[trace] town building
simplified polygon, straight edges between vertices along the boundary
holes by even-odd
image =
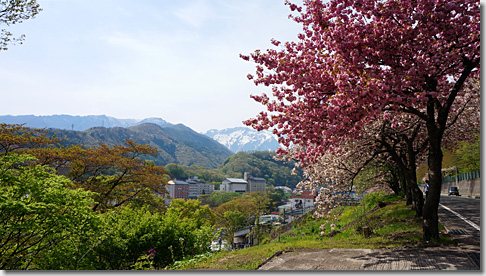
[[[175,179],[176,180],[170,180],[165,186],[168,193],[169,198],[165,200],[166,204],[170,204],[170,199],[178,199],[176,198],[188,199],[189,197],[189,185],[187,182]]]
[[[208,194],[210,194],[214,192],[214,186],[212,185],[199,180],[197,176],[192,176],[194,177],[189,177],[186,181],[189,185],[189,193],[188,197],[191,199],[197,199],[199,195]]]
[[[265,191],[266,187],[266,180],[263,178],[253,177],[246,172],[244,174],[244,180],[248,182],[246,192],[250,192]]]
[[[220,191],[235,192],[241,193],[245,193],[247,188],[248,182],[243,179],[233,178],[227,178],[223,180],[221,185],[220,186]]]
[[[250,192],[265,191],[266,187],[266,180],[263,178],[253,177],[249,175],[246,171],[244,174],[244,179],[234,178],[227,178],[223,180],[220,186],[220,191],[236,192],[241,193]]]
[[[314,193],[310,191],[302,191],[301,194],[298,194],[290,196],[292,209],[293,211],[300,210],[304,213],[311,210],[314,206],[315,199],[317,196],[317,192]]]

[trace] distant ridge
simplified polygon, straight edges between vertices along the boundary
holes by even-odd
[[[148,118],[140,120],[132,119],[119,119],[104,115],[73,116],[71,115],[50,115],[46,116],[26,115],[20,115],[16,116],[8,115],[0,115],[0,122],[11,124],[25,124],[26,127],[37,128],[54,128],[68,130],[83,131],[95,127],[104,127],[108,128],[115,127],[129,127],[145,123],[153,123],[163,127],[173,126],[165,120],[158,118]]]
[[[59,138],[66,138],[60,143],[66,146],[77,144],[88,146],[94,146],[98,145],[100,141],[108,145],[123,144],[126,139],[131,139],[140,144],[146,144],[159,149],[160,153],[153,160],[155,164],[164,166],[170,163],[174,163],[188,166],[195,165],[211,169],[218,167],[233,153],[225,147],[209,137],[198,133],[183,125],[173,125],[163,128],[161,126],[151,123],[144,123],[138,125],[126,128],[122,127],[95,127],[82,131],[76,131],[61,129],[49,129],[49,132],[54,134]]]
[[[223,130],[212,129],[203,134],[197,133],[191,129],[181,124],[177,125],[172,124],[160,118],[146,118],[141,120],[133,119],[120,119],[104,115],[73,116],[71,115],[48,115],[44,116],[28,115],[20,115],[16,116],[8,115],[0,115],[0,123],[15,124],[25,124],[26,127],[37,128],[57,129],[75,131],[86,131],[93,128],[128,128],[148,123],[157,125],[167,131],[171,131],[173,138],[184,143],[194,145],[195,147],[208,146],[207,141],[203,143],[202,136],[211,138],[218,143],[224,146],[230,151],[234,153],[243,151],[247,152],[256,151],[275,151],[280,146],[274,135],[267,131],[259,131],[246,127],[239,127],[223,129]],[[192,142],[191,139],[197,139]]]

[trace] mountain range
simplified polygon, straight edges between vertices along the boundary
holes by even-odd
[[[249,128],[243,127],[237,127],[233,128],[229,128],[221,130],[211,129],[204,134],[208,136],[225,146],[233,152],[237,153],[243,151],[247,152],[256,151],[274,151],[281,146],[279,145],[274,135],[269,132],[263,131],[259,132],[255,130]]]
[[[119,119],[103,115],[78,116],[64,115],[52,115],[46,116],[24,115],[17,116],[5,115],[0,117],[0,123],[15,124],[23,124],[27,127],[47,129],[61,138],[66,138],[63,144],[79,144],[91,146],[98,145],[100,141],[110,145],[123,143],[127,139],[132,139],[139,143],[148,144],[161,150],[159,156],[153,161],[160,165],[171,163],[185,165],[196,165],[208,168],[215,168],[222,164],[229,156],[235,153],[244,151],[248,152],[255,151],[275,151],[279,146],[275,137],[269,132],[261,132],[245,127],[237,127],[220,130],[212,129],[203,134],[197,132],[182,124],[174,125],[160,118],[147,118],[142,120],[130,119]]]
[[[124,128],[138,125],[146,123],[151,123],[156,124],[162,127],[172,126],[173,125],[164,120],[159,118],[147,118],[142,120],[130,119],[119,119],[104,115],[75,116],[69,115],[50,115],[46,116],[26,115],[13,116],[11,115],[0,116],[0,122],[11,124],[25,124],[26,127],[37,128],[53,128],[69,130],[83,131],[95,127],[104,127],[108,128],[115,127],[124,127]]]
[[[126,139],[130,139],[140,144],[146,144],[159,149],[159,154],[154,158],[150,157],[155,164],[164,166],[170,163],[174,163],[188,166],[195,165],[211,169],[219,167],[227,158],[233,154],[230,150],[212,139],[189,128],[181,124],[164,127],[151,123],[146,123],[124,128],[122,127],[95,127],[82,131],[67,130],[54,128],[48,129],[49,133],[55,134],[59,138],[65,138],[60,144],[66,146],[79,144],[87,146],[98,146],[100,141],[108,145],[123,144]]]

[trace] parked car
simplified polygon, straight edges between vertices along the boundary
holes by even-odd
[[[448,193],[448,197],[449,196],[453,195],[460,196],[459,192],[457,187],[449,187]]]

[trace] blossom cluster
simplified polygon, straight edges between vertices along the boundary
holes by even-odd
[[[425,158],[424,151],[430,137],[431,119],[448,133],[445,144],[454,144],[454,140],[467,138],[470,132],[461,130],[479,125],[479,95],[476,81],[480,75],[480,10],[478,0],[387,0],[383,1],[367,0],[332,0],[328,1],[304,0],[302,7],[286,2],[290,9],[299,13],[291,18],[304,27],[296,42],[281,42],[272,38],[272,44],[278,49],[257,50],[249,55],[239,55],[242,59],[256,63],[256,72],[247,76],[254,84],[268,86],[273,92],[250,96],[267,108],[254,118],[246,120],[245,124],[259,130],[272,130],[283,147],[277,151],[280,157],[298,160],[305,173],[306,180],[299,185],[304,188],[321,190],[319,211],[324,215],[338,203],[338,196],[352,187],[352,181],[367,161],[379,154],[381,147],[390,143],[394,147],[402,146],[392,140],[401,136],[414,139],[410,142],[419,154],[417,158]]]

